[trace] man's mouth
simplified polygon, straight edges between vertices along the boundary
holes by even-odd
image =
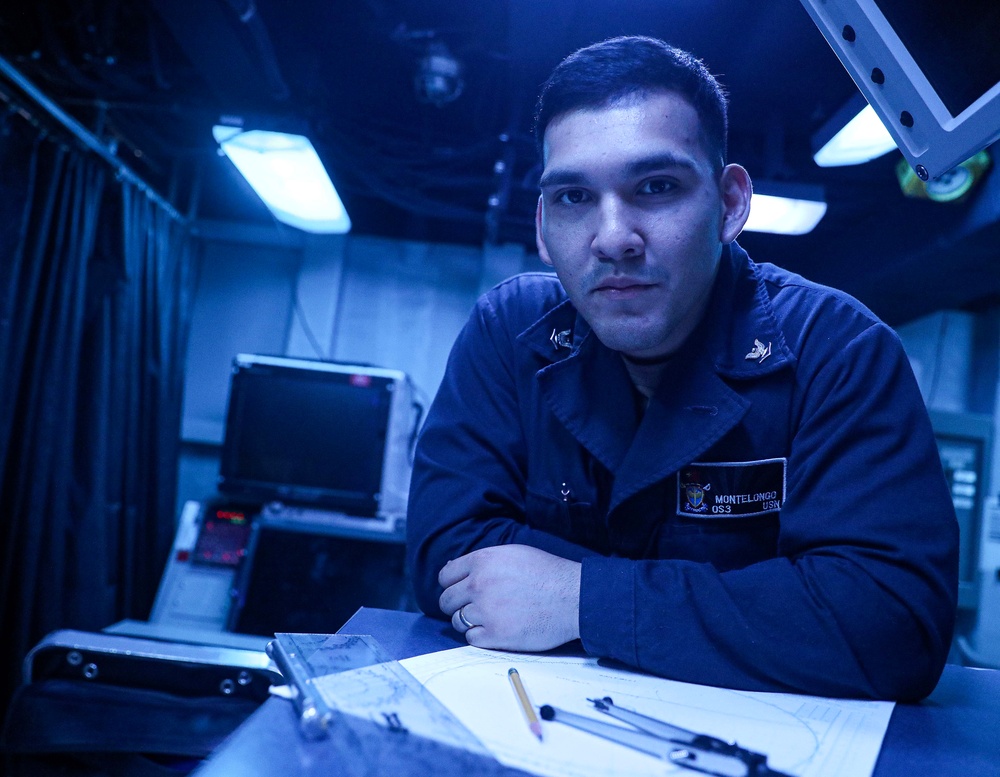
[[[612,277],[604,280],[594,288],[594,292],[615,298],[619,297],[634,296],[652,288],[654,284],[643,281],[639,279],[624,277]]]

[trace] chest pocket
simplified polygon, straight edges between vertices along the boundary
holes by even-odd
[[[526,495],[526,518],[529,525],[533,527],[603,553],[608,552],[608,539],[605,521],[598,507],[589,502],[576,501],[574,498],[558,499],[529,490]]]
[[[739,569],[776,556],[779,531],[779,519],[776,513],[736,518],[720,518],[708,520],[672,516],[662,524],[657,534],[655,556],[662,558],[672,558],[710,564],[720,571]]]
[[[786,458],[739,462],[695,462],[681,469],[676,478],[673,514],[661,527],[657,541],[657,551],[665,556],[710,563],[721,571],[739,568],[776,556],[779,528],[779,512],[785,498]]]

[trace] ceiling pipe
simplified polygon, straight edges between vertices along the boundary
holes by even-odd
[[[0,72],[35,103],[66,129],[88,149],[96,154],[113,168],[118,179],[134,185],[176,221],[186,223],[187,219],[176,210],[173,205],[151,188],[142,178],[116,157],[115,153],[96,136],[48,97],[5,58],[0,55]]]
[[[277,101],[286,101],[290,96],[290,90],[281,73],[275,52],[267,28],[257,11],[255,0],[224,0],[225,4],[234,12],[249,34],[255,51],[263,68],[273,96]]]

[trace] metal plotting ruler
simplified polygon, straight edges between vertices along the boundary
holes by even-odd
[[[372,636],[360,635],[278,633],[266,650],[288,682],[302,733],[307,739],[321,739],[341,733],[338,729],[351,728],[356,737],[358,731],[421,738],[479,755],[493,758],[475,736],[398,662],[389,657]]]

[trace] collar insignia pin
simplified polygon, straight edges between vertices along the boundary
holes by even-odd
[[[766,345],[759,340],[755,338],[753,348],[745,357],[746,360],[756,360],[760,365],[767,357],[771,355],[771,342],[768,342]]]
[[[555,350],[559,350],[561,348],[571,348],[570,334],[570,330],[565,330],[558,333],[554,328],[549,338]]]

